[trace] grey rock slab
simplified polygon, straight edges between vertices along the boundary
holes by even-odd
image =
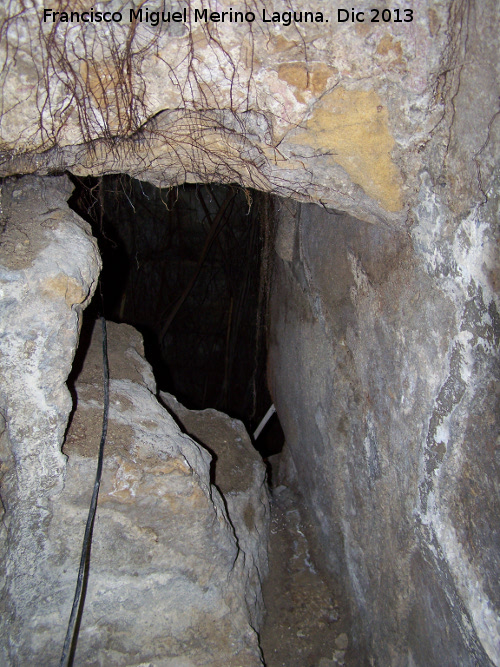
[[[268,569],[268,560],[267,551],[270,519],[269,496],[266,478],[266,468],[260,456],[253,446],[249,436],[242,422],[213,409],[208,409],[200,411],[188,410],[169,394],[160,392],[161,399],[179,421],[186,432],[211,451],[214,456],[214,483],[223,495],[227,508],[228,514],[240,547],[244,553],[244,575],[251,583],[248,588],[250,595],[248,602],[255,624],[260,625],[263,608],[259,583],[266,577]]]
[[[108,323],[108,340],[110,364],[110,418],[102,483],[94,532],[90,576],[76,663],[87,664],[96,653],[103,664],[129,664],[134,659],[170,664],[221,665],[261,665],[260,652],[249,602],[259,599],[258,580],[247,575],[244,565],[246,555],[238,542],[221,494],[210,482],[211,453],[181,432],[173,418],[151,392],[151,375],[142,356],[142,340],[131,326]],[[102,410],[102,389],[98,369],[102,359],[100,323],[96,324],[81,372],[75,382],[77,406],[65,440],[64,453],[69,457],[64,491],[59,502],[60,515],[50,523],[48,546],[51,563],[58,563],[52,575],[58,577],[59,603],[65,592],[68,612],[79,552],[79,540],[75,540],[83,524],[93,484]],[[38,618],[38,634],[42,635],[43,618]]]
[[[66,385],[78,339],[82,311],[93,295],[101,265],[96,242],[91,235],[89,226],[69,209],[66,202],[73,188],[66,177],[41,178],[30,177],[8,180],[2,184],[2,207],[0,259],[0,410],[2,417],[1,454],[2,458],[1,497],[5,512],[2,523],[3,537],[0,549],[2,580],[2,610],[0,614],[1,661],[9,665],[17,660],[26,664],[36,652],[36,637],[33,633],[33,618],[52,592],[53,582],[45,576],[47,531],[64,484],[65,462],[61,449],[72,402]]]

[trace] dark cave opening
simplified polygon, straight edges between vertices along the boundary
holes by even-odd
[[[266,375],[267,343],[267,303],[270,277],[273,228],[273,201],[269,195],[235,185],[191,184],[162,189],[121,174],[101,177],[71,178],[76,188],[68,203],[75,212],[91,224],[103,261],[100,286],[85,316],[88,321],[102,312],[107,319],[135,326],[143,335],[147,360],[152,364],[159,390],[171,392],[189,409],[215,408],[241,420],[252,434],[271,404]],[[284,438],[278,419],[274,415],[254,444],[264,458],[282,451]]]

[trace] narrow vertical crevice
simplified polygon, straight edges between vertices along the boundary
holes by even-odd
[[[273,217],[271,196],[234,185],[200,184],[165,189],[121,175],[98,178],[73,178],[75,190],[68,204],[91,224],[103,257],[102,288],[105,315],[108,319],[133,325],[143,333],[147,357],[153,366],[159,390],[170,392],[191,409],[215,408],[243,421],[249,432],[253,432],[272,402],[267,386],[266,368],[267,346],[267,310],[272,257]],[[258,439],[257,445],[264,458],[281,450],[284,439],[276,416]],[[85,316],[96,317],[97,302]]]

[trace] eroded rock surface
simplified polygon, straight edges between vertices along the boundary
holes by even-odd
[[[249,608],[255,626],[260,626],[262,613],[262,600],[260,583],[267,574],[268,566],[267,544],[270,518],[269,497],[266,479],[266,471],[261,458],[253,446],[242,422],[213,409],[198,411],[185,409],[172,395],[161,392],[161,399],[178,419],[184,430],[198,442],[207,447],[213,455],[213,482],[222,494],[240,546],[244,553],[244,570],[248,583],[246,587]]]
[[[413,230],[415,247],[406,236],[308,205],[297,206],[289,244],[282,237],[273,282],[270,364],[272,392],[287,443],[284,465],[305,497],[309,514],[314,518],[324,560],[333,575],[348,581],[354,606],[354,639],[383,665],[483,665],[500,664],[499,592],[496,573],[500,567],[498,485],[499,384],[498,351],[500,331],[497,298],[488,281],[488,259],[494,256],[494,235],[477,211],[464,220],[453,244],[437,235],[449,212],[428,209],[433,197],[427,192],[418,211],[419,223]],[[477,247],[468,243],[471,236],[482,238]]]
[[[0,257],[0,408],[2,432],[0,452],[1,466],[1,498],[5,512],[0,523],[1,536],[0,549],[1,562],[0,661],[4,664],[29,664],[38,650],[35,630],[37,613],[43,615],[48,611],[45,600],[52,594],[54,578],[46,576],[48,526],[55,512],[54,501],[63,488],[65,463],[61,448],[72,402],[66,383],[78,340],[81,313],[94,292],[100,268],[100,258],[88,225],[69,209],[66,202],[73,188],[66,177],[49,178],[27,177],[2,183],[2,205]]]
[[[172,417],[156,399],[150,366],[144,361],[141,336],[131,326],[108,323],[108,337],[111,379],[110,419],[102,484],[94,532],[88,590],[76,660],[77,664],[131,665],[152,661],[158,665],[207,665],[250,666],[262,664],[256,631],[260,618],[260,580],[267,562],[267,517],[263,464],[246,448],[238,452],[240,465],[255,472],[238,504],[228,492],[225,502],[210,480],[211,453],[182,433]],[[96,325],[75,389],[77,404],[63,448],[68,460],[64,492],[49,531],[49,551],[60,577],[54,594],[60,607],[68,610],[76,573],[82,527],[90,499],[100,436],[103,392],[101,386],[102,360],[100,323]],[[231,477],[236,460],[230,454],[231,441],[214,464]],[[220,414],[228,438],[235,439],[235,428]],[[244,521],[234,520],[237,506]],[[249,439],[240,425],[237,435]],[[42,627],[38,628],[39,641],[43,635]]]
[[[224,499],[210,481],[211,453],[182,432],[166,409],[158,402],[153,374],[143,355],[142,337],[130,326],[109,324],[109,352],[111,375],[110,419],[100,499],[95,523],[88,585],[75,665],[132,665],[154,660],[155,665],[191,667],[201,665],[257,666],[262,664],[256,631],[261,617],[260,579],[266,570],[267,500],[264,482],[265,470],[248,449],[248,436],[237,426],[237,438],[246,439],[239,458],[242,467],[252,470],[251,483],[234,502],[244,521],[230,521]],[[100,267],[99,255],[88,225],[68,209],[66,202],[72,188],[66,177],[50,178],[27,177],[4,182],[0,255],[1,373],[1,573],[1,664],[58,664],[73,598],[86,519],[95,477],[103,407],[101,328],[91,338],[84,336],[70,382],[74,409],[67,429],[72,403],[66,383],[78,343],[82,311],[94,292]]]
[[[106,25],[41,20],[42,7],[13,0],[0,8],[2,116],[0,174],[48,174],[67,169],[79,175],[125,172],[164,187],[186,182],[232,182],[327,207],[321,213],[280,201],[270,329],[273,396],[288,441],[290,469],[295,469],[329,567],[347,581],[356,625],[352,643],[365,646],[374,665],[500,665],[498,455],[499,244],[500,62],[498,58],[500,4],[495,0],[414,0],[411,23],[334,21],[340,2],[314,3],[298,0],[293,9],[323,11],[325,21],[263,23],[173,22],[156,27],[144,20]],[[11,624],[3,655],[30,655],[37,605],[51,594],[44,582],[47,531],[54,514],[53,500],[62,490],[64,463],[60,450],[71,402],[64,386],[76,345],[79,312],[92,292],[98,270],[97,254],[84,225],[76,220],[63,232],[57,216],[69,214],[59,193],[55,216],[38,179],[39,199],[26,200],[24,220],[19,217],[17,187],[4,186],[5,223],[2,281],[1,393],[3,497],[8,544],[2,618]],[[282,2],[251,5],[257,14],[283,10]],[[99,8],[127,12],[133,4],[107,0]],[[196,3],[171,3],[171,10],[196,10]],[[370,15],[373,2],[364,0],[356,8]],[[143,383],[137,390],[154,414]],[[236,0],[232,9],[247,11],[248,3]],[[40,249],[33,263],[27,245]],[[124,400],[130,385],[118,385]]]
[[[121,21],[102,23],[59,21],[51,13],[42,21],[43,9],[11,1],[0,16],[5,25],[0,56],[8,64],[2,69],[3,115],[1,138],[6,151],[0,174],[65,168],[81,175],[123,171],[158,185],[202,181],[235,182],[267,191],[334,206],[370,221],[401,222],[405,217],[405,200],[415,189],[423,148],[443,116],[445,94],[454,94],[458,77],[456,56],[474,16],[463,5],[445,0],[417,0],[406,13],[391,11],[388,23],[368,0],[357,3],[355,10],[364,12],[362,23],[345,19],[345,6],[339,1],[326,3],[297,0],[291,8],[273,0],[251,4],[238,0],[231,4],[231,12],[253,12],[254,20],[209,20],[211,8],[193,0],[168,4],[170,12],[187,10],[186,20],[154,23],[131,2],[104,1],[100,11],[121,11]],[[488,2],[476,11],[488,13],[490,23],[496,18]],[[15,52],[19,68],[8,67],[10,54]],[[496,99],[492,88],[487,98]],[[275,11],[280,19],[270,20]]]

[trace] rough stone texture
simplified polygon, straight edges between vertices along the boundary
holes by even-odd
[[[447,61],[463,63],[439,82],[444,101],[444,118],[427,143],[417,196],[411,199],[407,228],[376,227],[347,216],[305,206],[281,205],[276,242],[277,255],[271,312],[270,381],[279,416],[288,444],[285,476],[294,476],[314,518],[326,563],[336,575],[347,575],[357,624],[356,642],[366,645],[374,665],[500,665],[500,597],[498,587],[500,540],[498,492],[499,468],[499,345],[500,339],[498,230],[499,82],[497,5],[451,4]]]
[[[262,488],[264,469],[245,447],[227,466],[222,450],[215,466],[233,475],[232,463],[254,470],[255,483],[245,490],[245,507],[224,499],[210,482],[211,454],[183,433],[154,395],[155,385],[149,364],[143,359],[142,338],[131,326],[108,323],[108,334],[111,381],[110,419],[102,483],[93,540],[89,584],[76,657],[78,664],[130,665],[153,661],[155,665],[227,665],[232,667],[262,665],[256,630],[261,619],[260,583],[267,561],[267,531],[265,506],[258,514],[252,510],[266,498]],[[102,407],[102,335],[98,323],[75,386],[77,407],[68,430],[63,452],[69,456],[64,491],[59,499],[58,512],[49,526],[48,546],[50,562],[54,564],[51,575],[58,581],[52,596],[52,616],[45,605],[35,625],[38,644],[46,652],[60,650],[60,644],[49,639],[61,622],[60,610],[69,611],[79,555],[81,533],[90,500],[100,435]],[[232,513],[233,507],[246,516],[245,531]],[[227,437],[236,433],[220,414],[217,419],[224,422]],[[238,428],[239,438],[246,434]]]
[[[312,524],[302,513],[300,500],[289,487],[281,485],[273,489],[271,504],[271,524],[269,550],[269,561],[270,573],[263,586],[266,609],[266,617],[261,632],[261,641],[266,667],[321,667],[326,659],[329,667],[329,658],[335,653],[337,635],[344,630],[350,631],[351,625],[345,597],[340,589],[338,580],[333,587],[331,579],[318,570],[309,541]],[[359,656],[353,653],[345,663],[350,667],[365,667]]]
[[[256,666],[262,664],[256,631],[262,615],[260,581],[266,569],[268,516],[264,466],[248,450],[248,437],[241,428],[224,423],[227,432],[246,441],[237,462],[246,470],[253,471],[246,487],[226,502],[231,512],[242,514],[243,523],[228,518],[225,501],[210,481],[211,454],[183,433],[155,397],[156,386],[151,369],[144,359],[141,336],[129,326],[109,324],[111,403],[105,463],[91,556],[90,575],[75,664],[90,665],[132,665],[154,660],[156,665],[191,667],[201,665]],[[82,354],[76,359],[71,388],[75,405],[64,441],[72,400],[66,384],[78,341],[82,308],[92,296],[101,263],[89,227],[65,205],[72,188],[66,178],[28,177],[4,183],[1,258],[1,495],[4,513],[1,524],[1,664],[58,664],[74,593],[85,523],[93,487],[102,418],[102,353],[99,328],[90,345],[82,367]]]
[[[411,238],[340,215],[334,215],[311,205],[297,205],[294,230],[287,244],[282,236],[272,287],[270,370],[272,393],[285,434],[297,482],[316,521],[324,558],[336,577],[347,574],[358,620],[357,642],[366,642],[377,664],[459,665],[500,664],[497,574],[500,565],[498,485],[498,351],[500,328],[497,298],[489,287],[487,262],[493,242],[477,210],[463,221],[451,247],[444,241],[435,246],[443,212],[429,211],[427,192]],[[480,234],[482,241],[473,247],[468,239]],[[289,206],[284,227],[291,231]]]
[[[290,451],[288,469],[296,471],[331,569],[347,577],[357,621],[356,643],[365,643],[374,665],[499,665],[498,391],[499,181],[499,3],[495,0],[416,0],[413,23],[231,24],[110,25],[39,23],[41,8],[12,1],[2,8],[2,174],[47,173],[67,168],[79,174],[125,171],[163,186],[185,181],[231,181],[335,208],[318,212],[281,202],[271,326],[271,385]],[[63,461],[58,452],[70,403],[63,387],[76,341],[77,309],[71,310],[75,277],[77,301],[89,292],[93,277],[61,260],[63,279],[52,273],[43,293],[24,291],[22,233],[34,226],[26,224],[14,234],[9,259],[21,265],[6,272],[16,296],[3,302],[10,313],[4,321],[16,334],[1,340],[8,353],[1,359],[13,408],[2,408],[9,429],[4,435],[5,501],[12,551],[19,545],[19,566],[11,560],[6,571],[20,574],[8,614],[28,609],[39,592],[36,554],[43,552],[43,516],[50,504],[48,487],[61,488]],[[16,525],[12,487],[27,477],[31,484],[19,487],[25,513]],[[33,330],[33,314],[20,303],[27,297],[42,304],[43,317]],[[39,355],[27,362],[24,333],[32,331]],[[55,355],[53,340],[60,341],[65,357],[43,366],[43,355]],[[356,7],[367,12],[372,3],[362,0]],[[299,0],[294,9],[317,9]],[[339,3],[331,2],[328,11],[335,15]],[[78,226],[79,241],[90,242]]]
[[[355,10],[364,12],[364,23],[338,22],[338,10],[344,3],[297,0],[291,8],[297,12],[323,12],[323,21],[285,22],[264,22],[263,16],[290,9],[278,1],[222,3],[216,10],[255,11],[255,22],[207,22],[195,20],[201,2],[169,3],[162,8],[174,11],[187,6],[188,23],[129,23],[131,2],[104,1],[98,9],[123,12],[122,23],[40,23],[42,10],[13,0],[2,11],[4,41],[2,55],[7,61],[15,51],[18,67],[2,69],[3,111],[2,140],[6,158],[1,174],[70,168],[74,173],[126,172],[159,185],[188,181],[238,182],[251,187],[333,205],[364,219],[398,222],[405,218],[407,197],[415,190],[417,173],[422,164],[422,149],[444,113],[442,87],[453,77],[455,29],[466,29],[469,16],[466,4],[447,0],[418,0],[412,3],[413,21],[384,22],[372,12],[373,2],[361,0]]]
[[[1,526],[1,659],[2,664],[17,664],[9,659],[11,650],[15,655],[25,641],[31,641],[31,620],[52,587],[42,570],[47,556],[47,527],[54,512],[54,500],[62,490],[65,464],[61,449],[72,400],[65,384],[77,344],[82,309],[92,296],[100,268],[100,261],[96,244],[86,224],[67,208],[66,200],[72,189],[68,179],[27,177],[19,180],[13,179],[2,185],[2,214],[0,260],[0,407],[2,425],[1,448],[1,498],[5,512]]]
[[[238,540],[238,544],[243,553],[245,592],[253,626],[260,627],[262,619],[262,602],[261,583],[268,571],[268,541],[270,516],[269,495],[266,479],[266,471],[263,461],[253,446],[242,422],[213,409],[199,411],[189,410],[183,406],[170,394],[161,391],[160,396],[162,401],[179,421],[185,432],[209,450],[213,456],[213,483],[222,493],[230,520]]]

